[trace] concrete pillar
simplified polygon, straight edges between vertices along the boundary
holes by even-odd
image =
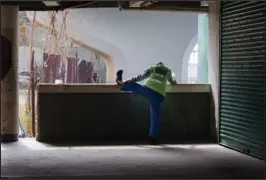
[[[12,142],[18,140],[18,122],[19,118],[18,113],[18,92],[17,83],[18,75],[17,71],[18,47],[18,14],[19,10],[17,6],[1,6],[1,49],[0,53],[1,57],[0,59],[1,67],[1,142]]]
[[[197,83],[207,84],[208,82],[208,15],[206,14],[199,14],[198,17],[198,64],[197,79]]]
[[[209,84],[211,84],[213,100],[213,109],[212,109],[214,113],[213,116],[215,119],[217,131],[219,127],[219,105],[220,73],[220,1],[216,0],[217,1],[210,1],[209,4],[208,22],[209,26],[208,32],[209,36],[208,35],[209,40],[208,47],[208,80]],[[213,132],[214,135],[217,132]]]

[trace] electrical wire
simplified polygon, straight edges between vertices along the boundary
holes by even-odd
[[[69,49],[68,51],[69,46],[68,41],[69,43],[69,39],[67,35],[66,22],[67,17],[68,13],[68,10],[64,10],[66,11],[62,11],[61,16],[62,20],[58,22],[62,22],[62,24],[57,24],[59,27],[60,25],[59,32],[56,31],[56,20],[58,13],[54,11],[49,13],[50,23],[48,29],[49,29],[47,35],[45,39],[44,45],[44,49],[43,51],[48,53],[49,55],[52,54],[59,54],[62,56],[67,57],[69,54]],[[44,62],[44,66],[47,66],[47,62],[49,61],[51,56],[48,56],[47,60]]]

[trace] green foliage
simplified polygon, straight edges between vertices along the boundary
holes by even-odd
[[[19,115],[21,123],[24,129],[27,136],[32,136],[32,123],[31,110],[27,107],[28,106],[24,104],[19,106]]]

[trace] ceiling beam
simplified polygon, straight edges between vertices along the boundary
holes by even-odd
[[[134,7],[127,1],[118,1],[119,9],[129,11],[127,10],[136,11],[182,11],[191,12],[204,13],[208,12],[208,7],[205,6],[201,6],[201,2],[199,1],[192,1],[188,2],[186,1],[158,1],[157,3],[155,0],[153,4],[149,4],[149,6],[141,6],[146,2],[141,1],[137,1],[140,3],[135,4]]]

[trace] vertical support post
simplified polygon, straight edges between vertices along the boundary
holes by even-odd
[[[197,78],[198,76],[197,82],[203,84],[209,83],[208,82],[208,59],[207,55],[208,51],[208,15],[206,14],[199,14],[198,17],[198,65]]]
[[[71,59],[72,61],[71,57],[67,57],[67,76],[66,83],[72,83],[72,62]]]
[[[35,53],[33,49],[31,52],[30,72],[31,76],[29,77],[31,77],[30,81],[31,81],[30,85],[31,89],[30,87],[31,93],[31,108],[32,124],[32,136],[35,137],[36,133],[35,128],[36,130],[35,125],[35,76],[36,76],[34,68],[34,57]]]
[[[77,51],[75,55],[74,68],[74,73],[75,71],[74,76],[74,83],[77,83],[78,81],[78,66],[77,68],[78,64],[78,54]]]
[[[19,122],[18,109],[19,105],[18,100],[18,89],[17,85],[18,79],[18,65],[17,61],[18,57],[18,31],[19,27],[18,22],[18,14],[19,10],[18,6],[1,6],[1,56],[0,60],[1,66],[1,142],[13,142],[18,140],[18,129],[19,125],[18,120]]]
[[[2,50],[3,49],[2,42],[2,9],[1,0],[0,3],[0,77],[2,82],[3,75],[2,72],[3,74],[2,63],[3,59]],[[2,104],[1,106],[2,102],[1,104],[2,100],[1,101],[2,93],[2,88],[1,84],[2,84],[0,81],[0,114],[1,128],[0,126],[1,130],[1,135],[2,133],[2,127],[1,129],[2,125]],[[2,136],[1,138],[1,143],[2,141]]]
[[[216,125],[216,132],[212,132],[218,137],[218,142],[219,140],[219,128],[220,104],[220,50],[220,1],[210,1],[212,2],[209,2],[208,23],[209,24],[208,35],[208,81],[211,85],[212,97],[212,109],[214,112],[215,121]]]

